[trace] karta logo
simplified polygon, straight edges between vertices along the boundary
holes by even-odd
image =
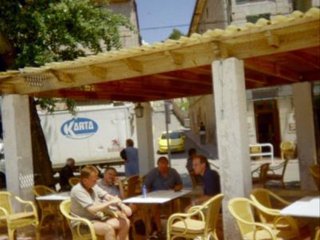
[[[97,124],[94,120],[87,118],[73,118],[73,119],[66,121],[61,127],[61,133],[65,136],[69,138],[78,139],[90,137],[96,133],[98,129],[98,125]]]

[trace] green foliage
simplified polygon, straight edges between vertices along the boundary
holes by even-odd
[[[22,68],[28,66],[40,66],[53,61],[57,61],[72,60],[78,57],[103,51],[120,48],[120,40],[119,27],[126,27],[132,30],[132,26],[127,18],[119,14],[115,14],[105,7],[100,7],[96,6],[88,0],[0,0],[0,36],[4,38],[9,44],[11,49],[10,56],[14,56],[14,62],[12,66],[2,66],[2,69]],[[54,111],[57,100],[53,99],[38,99],[37,102],[41,108],[45,108],[50,112]],[[68,99],[65,102],[70,111],[74,113],[75,105],[75,101]],[[3,62],[0,54],[0,64]]]
[[[177,40],[182,36],[184,36],[184,35],[181,31],[177,29],[173,29],[172,33],[170,34],[168,38],[170,39]]]
[[[44,109],[51,113],[54,111],[55,107],[55,106],[58,101],[57,99],[49,98],[41,98],[43,99],[39,99],[35,102],[40,106],[40,108],[44,110]]]
[[[11,44],[14,54],[16,54],[14,68],[19,68],[27,66],[39,66],[52,61],[71,60],[86,55],[89,51],[94,54],[102,51],[120,47],[120,37],[118,29],[122,26],[132,28],[128,20],[123,16],[112,12],[106,8],[98,7],[94,6],[89,0],[31,0],[27,1],[9,0],[0,0],[0,31],[4,37],[6,37]]]

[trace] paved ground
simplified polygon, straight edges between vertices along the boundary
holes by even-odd
[[[197,149],[198,153],[203,154],[208,157],[213,167],[215,166],[219,167],[219,160],[217,160],[217,149],[213,144],[209,144],[201,145],[200,142],[199,136],[192,133],[189,129],[185,129],[179,122],[173,114],[171,114],[171,122],[169,126],[169,130],[180,130],[184,132],[186,136],[186,150],[192,147]],[[191,182],[185,167],[187,156],[187,152],[183,153],[171,154],[171,165],[180,173],[185,187],[191,187]],[[156,161],[160,155],[156,153],[157,147],[157,139],[161,132],[165,130],[164,111],[158,111],[153,113],[154,133],[155,139],[154,137],[155,161]],[[298,161],[296,160],[291,160],[288,167],[285,177],[285,181],[287,182],[287,186],[294,188],[297,187],[297,181],[299,180]],[[45,229],[42,231],[41,240],[71,239],[70,232],[66,237],[58,236],[62,234],[55,228]],[[20,231],[18,235],[18,240],[29,240],[33,239],[33,228]],[[5,235],[1,235],[4,229],[0,229],[0,240],[7,240],[7,237]],[[123,167],[117,167],[120,172],[124,171]]]

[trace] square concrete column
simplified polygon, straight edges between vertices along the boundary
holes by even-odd
[[[316,141],[315,136],[314,117],[313,113],[312,90],[312,86],[310,82],[306,82],[299,83],[293,84],[293,100],[295,111],[296,128],[297,138],[297,148],[300,171],[300,176],[301,188],[305,190],[315,190],[316,187],[309,171],[309,166],[316,163],[317,156],[316,153]]]
[[[246,97],[244,71],[243,61],[233,58],[219,61],[214,61],[212,65],[213,73],[214,98],[216,119],[218,154],[218,158],[220,162],[220,171],[221,190],[224,195],[223,206],[223,215],[224,237],[229,240],[241,239],[240,235],[233,218],[229,212],[227,207],[229,200],[235,197],[248,197],[252,187],[248,140],[248,130],[246,106]]]
[[[19,196],[24,199],[28,199],[33,200],[32,187],[34,183],[33,165],[30,124],[29,101],[29,97],[24,95],[4,95],[2,102],[2,119],[4,135],[4,147],[6,171],[7,189],[13,194]]]
[[[140,175],[144,175],[150,171],[154,166],[154,151],[153,144],[152,121],[152,107],[151,107],[149,102],[141,104],[144,108],[144,113],[142,118],[136,118],[137,134],[138,147],[139,157],[139,161]]]

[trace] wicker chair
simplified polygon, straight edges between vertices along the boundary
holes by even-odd
[[[257,188],[252,191],[250,197],[255,204],[256,204],[258,216],[261,222],[271,225],[275,225],[279,228],[290,228],[298,234],[299,234],[299,228],[304,227],[308,222],[304,220],[299,221],[289,216],[283,216],[280,214],[280,210],[291,203],[280,197],[269,190],[261,188]]]
[[[318,189],[320,192],[320,166],[319,164],[315,164],[311,166],[310,165],[309,170],[310,172]]]
[[[71,187],[72,187],[80,182],[80,178],[78,177],[73,177],[69,178],[68,182]]]
[[[295,157],[296,150],[296,146],[293,142],[287,141],[285,141],[280,144],[281,156],[282,160],[289,159],[291,159]]]
[[[43,226],[43,223],[46,221],[44,220],[50,216],[55,216],[57,211],[57,205],[54,204],[54,202],[48,201],[37,201],[41,214],[40,226]],[[47,195],[55,193],[55,191],[48,187],[44,185],[35,185],[33,188],[33,192],[36,197],[41,196]]]
[[[180,213],[172,214],[169,218],[167,224],[167,240],[173,239],[179,237],[187,239],[195,239],[198,237],[203,237],[200,239],[218,239],[216,233],[216,225],[219,214],[219,211],[221,207],[221,203],[223,198],[223,194],[218,194],[207,201],[201,205],[195,206],[190,208],[187,213]]]
[[[96,235],[94,228],[91,222],[87,219],[70,215],[71,200],[69,199],[60,203],[60,211],[67,221],[71,231],[73,240],[99,240],[99,239],[103,240],[104,238],[105,237],[101,236]]]
[[[273,240],[288,239],[297,239],[299,233],[285,229],[277,229],[275,225],[271,225],[264,223],[256,221],[254,215],[254,210],[258,208],[254,202],[246,198],[235,198],[230,200],[228,205],[229,211],[236,221],[240,231],[242,239],[249,240],[264,240],[269,239]]]
[[[320,227],[317,227],[315,231],[316,231],[315,234],[314,240],[320,240]]]
[[[48,217],[51,217],[57,220],[57,222],[62,228],[64,236],[65,236],[66,231],[64,222],[62,217],[59,211],[59,202],[55,201],[38,201],[37,199],[37,203],[40,209],[41,215],[40,226],[43,227],[43,224]],[[33,192],[36,197],[41,196],[52,194],[56,192],[50,188],[44,185],[35,185],[33,188]],[[53,222],[48,222],[51,223]]]
[[[265,187],[265,185],[267,174],[269,170],[269,167],[270,163],[265,163],[251,173],[252,175],[252,183],[255,184],[259,184]],[[258,173],[260,175],[256,176],[254,175]]]
[[[273,167],[274,168],[270,167],[269,166],[269,170],[265,177],[265,184],[270,181],[273,181],[280,182],[282,188],[285,188],[284,177],[286,170],[289,159],[285,159],[282,163],[277,166]],[[276,171],[278,169],[282,169],[280,174],[275,173],[275,169]]]
[[[10,240],[14,240],[14,231],[20,228],[31,225],[35,227],[36,233],[36,240],[40,239],[40,233],[38,215],[34,203],[30,201],[25,201],[16,196],[15,198],[23,207],[23,212],[14,213],[12,206],[12,201],[12,196],[10,192],[0,191],[0,225],[6,225],[7,227],[8,235]]]
[[[125,194],[127,198],[130,197],[140,194],[141,190],[141,180],[139,176],[137,175],[133,175],[135,176],[130,176],[127,180],[127,185],[126,194]]]
[[[250,154],[257,154],[262,152],[262,147],[260,146],[255,145],[253,146],[249,146],[249,150]],[[256,160],[260,159],[258,160],[262,159],[262,156],[254,156],[256,157],[252,157],[250,158]]]

